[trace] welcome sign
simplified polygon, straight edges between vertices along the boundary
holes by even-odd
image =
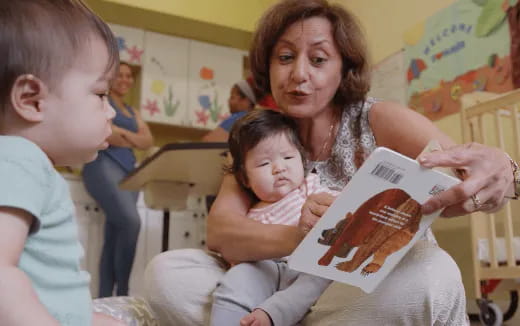
[[[405,66],[407,85],[407,102],[410,107],[425,115],[433,121],[460,111],[460,98],[463,94],[479,91],[502,93],[513,89],[510,53],[511,41],[507,16],[510,9],[517,4],[517,0],[458,0],[452,5],[417,25],[405,33]]]

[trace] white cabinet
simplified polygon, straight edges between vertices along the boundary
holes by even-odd
[[[145,121],[181,126],[208,129],[213,129],[230,114],[227,101],[232,85],[241,79],[243,74],[243,61],[247,53],[242,50],[139,29],[115,24],[109,25],[117,39],[121,60],[142,67],[140,74],[141,81],[136,84],[140,87],[140,102],[132,104],[140,107],[140,111]]]
[[[141,65],[142,63],[144,51],[144,30],[136,28],[114,24],[109,24],[110,27],[116,39],[119,51],[120,60],[134,65]]]
[[[188,93],[188,50],[189,40],[157,33],[149,32],[145,32],[145,46],[146,50],[142,74],[141,95],[141,113],[145,121],[164,123],[176,125],[188,125],[187,117],[188,103],[187,95]]]
[[[68,182],[72,198],[75,205],[79,238],[85,252],[82,267],[91,274],[91,292],[93,297],[97,297],[99,281],[99,263],[103,244],[104,216],[102,211],[86,191],[80,178],[76,176],[65,176]],[[138,296],[144,296],[143,279],[146,266],[153,257],[161,252],[163,223],[163,211],[150,209],[145,206],[142,193],[140,193],[137,206],[141,220],[141,227],[129,286],[131,295]],[[186,211],[170,213],[169,243],[169,249],[192,248],[205,248],[205,239],[206,211],[204,197],[193,197],[188,200]]]
[[[187,210],[185,211],[174,211],[170,213],[169,249],[196,248],[204,249],[206,245],[205,237],[206,211]]]
[[[213,129],[230,114],[229,110],[228,101],[230,91],[233,85],[242,78],[243,69],[242,65],[245,52],[240,50],[208,43],[191,40],[189,44],[189,58],[188,87],[189,91],[188,100],[188,110],[190,125],[199,128]]]

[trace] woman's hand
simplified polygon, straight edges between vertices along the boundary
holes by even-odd
[[[418,159],[421,165],[428,168],[439,166],[454,168],[463,177],[463,182],[434,196],[423,205],[423,213],[428,214],[443,208],[442,215],[446,217],[459,216],[476,211],[492,212],[498,210],[505,204],[507,196],[514,192],[513,187],[513,174],[509,159],[505,153],[499,149],[476,143],[455,146],[443,151],[439,151],[423,154]]]
[[[307,199],[302,208],[302,211],[298,226],[301,231],[306,234],[310,231],[332,203],[336,197],[328,193],[322,192],[324,193],[319,193],[311,194]]]

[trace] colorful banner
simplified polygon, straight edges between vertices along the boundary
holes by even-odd
[[[478,91],[502,93],[513,89],[510,55],[510,36],[507,15],[510,6],[515,5],[517,0],[458,0],[452,5],[412,28],[405,35],[405,68],[407,84],[407,100],[409,106],[433,120],[439,119],[460,111],[460,98],[463,94]]]

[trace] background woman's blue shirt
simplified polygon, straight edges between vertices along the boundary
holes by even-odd
[[[99,155],[106,155],[118,163],[127,173],[134,169],[135,164],[136,160],[135,156],[131,148],[126,147],[122,147],[111,145],[105,150],[100,152]],[[131,115],[130,117],[124,114],[121,110],[109,96],[109,102],[111,106],[116,110],[116,114],[112,122],[116,126],[133,132],[137,132],[138,130],[137,122],[134,110],[130,106],[126,105],[124,106]]]

